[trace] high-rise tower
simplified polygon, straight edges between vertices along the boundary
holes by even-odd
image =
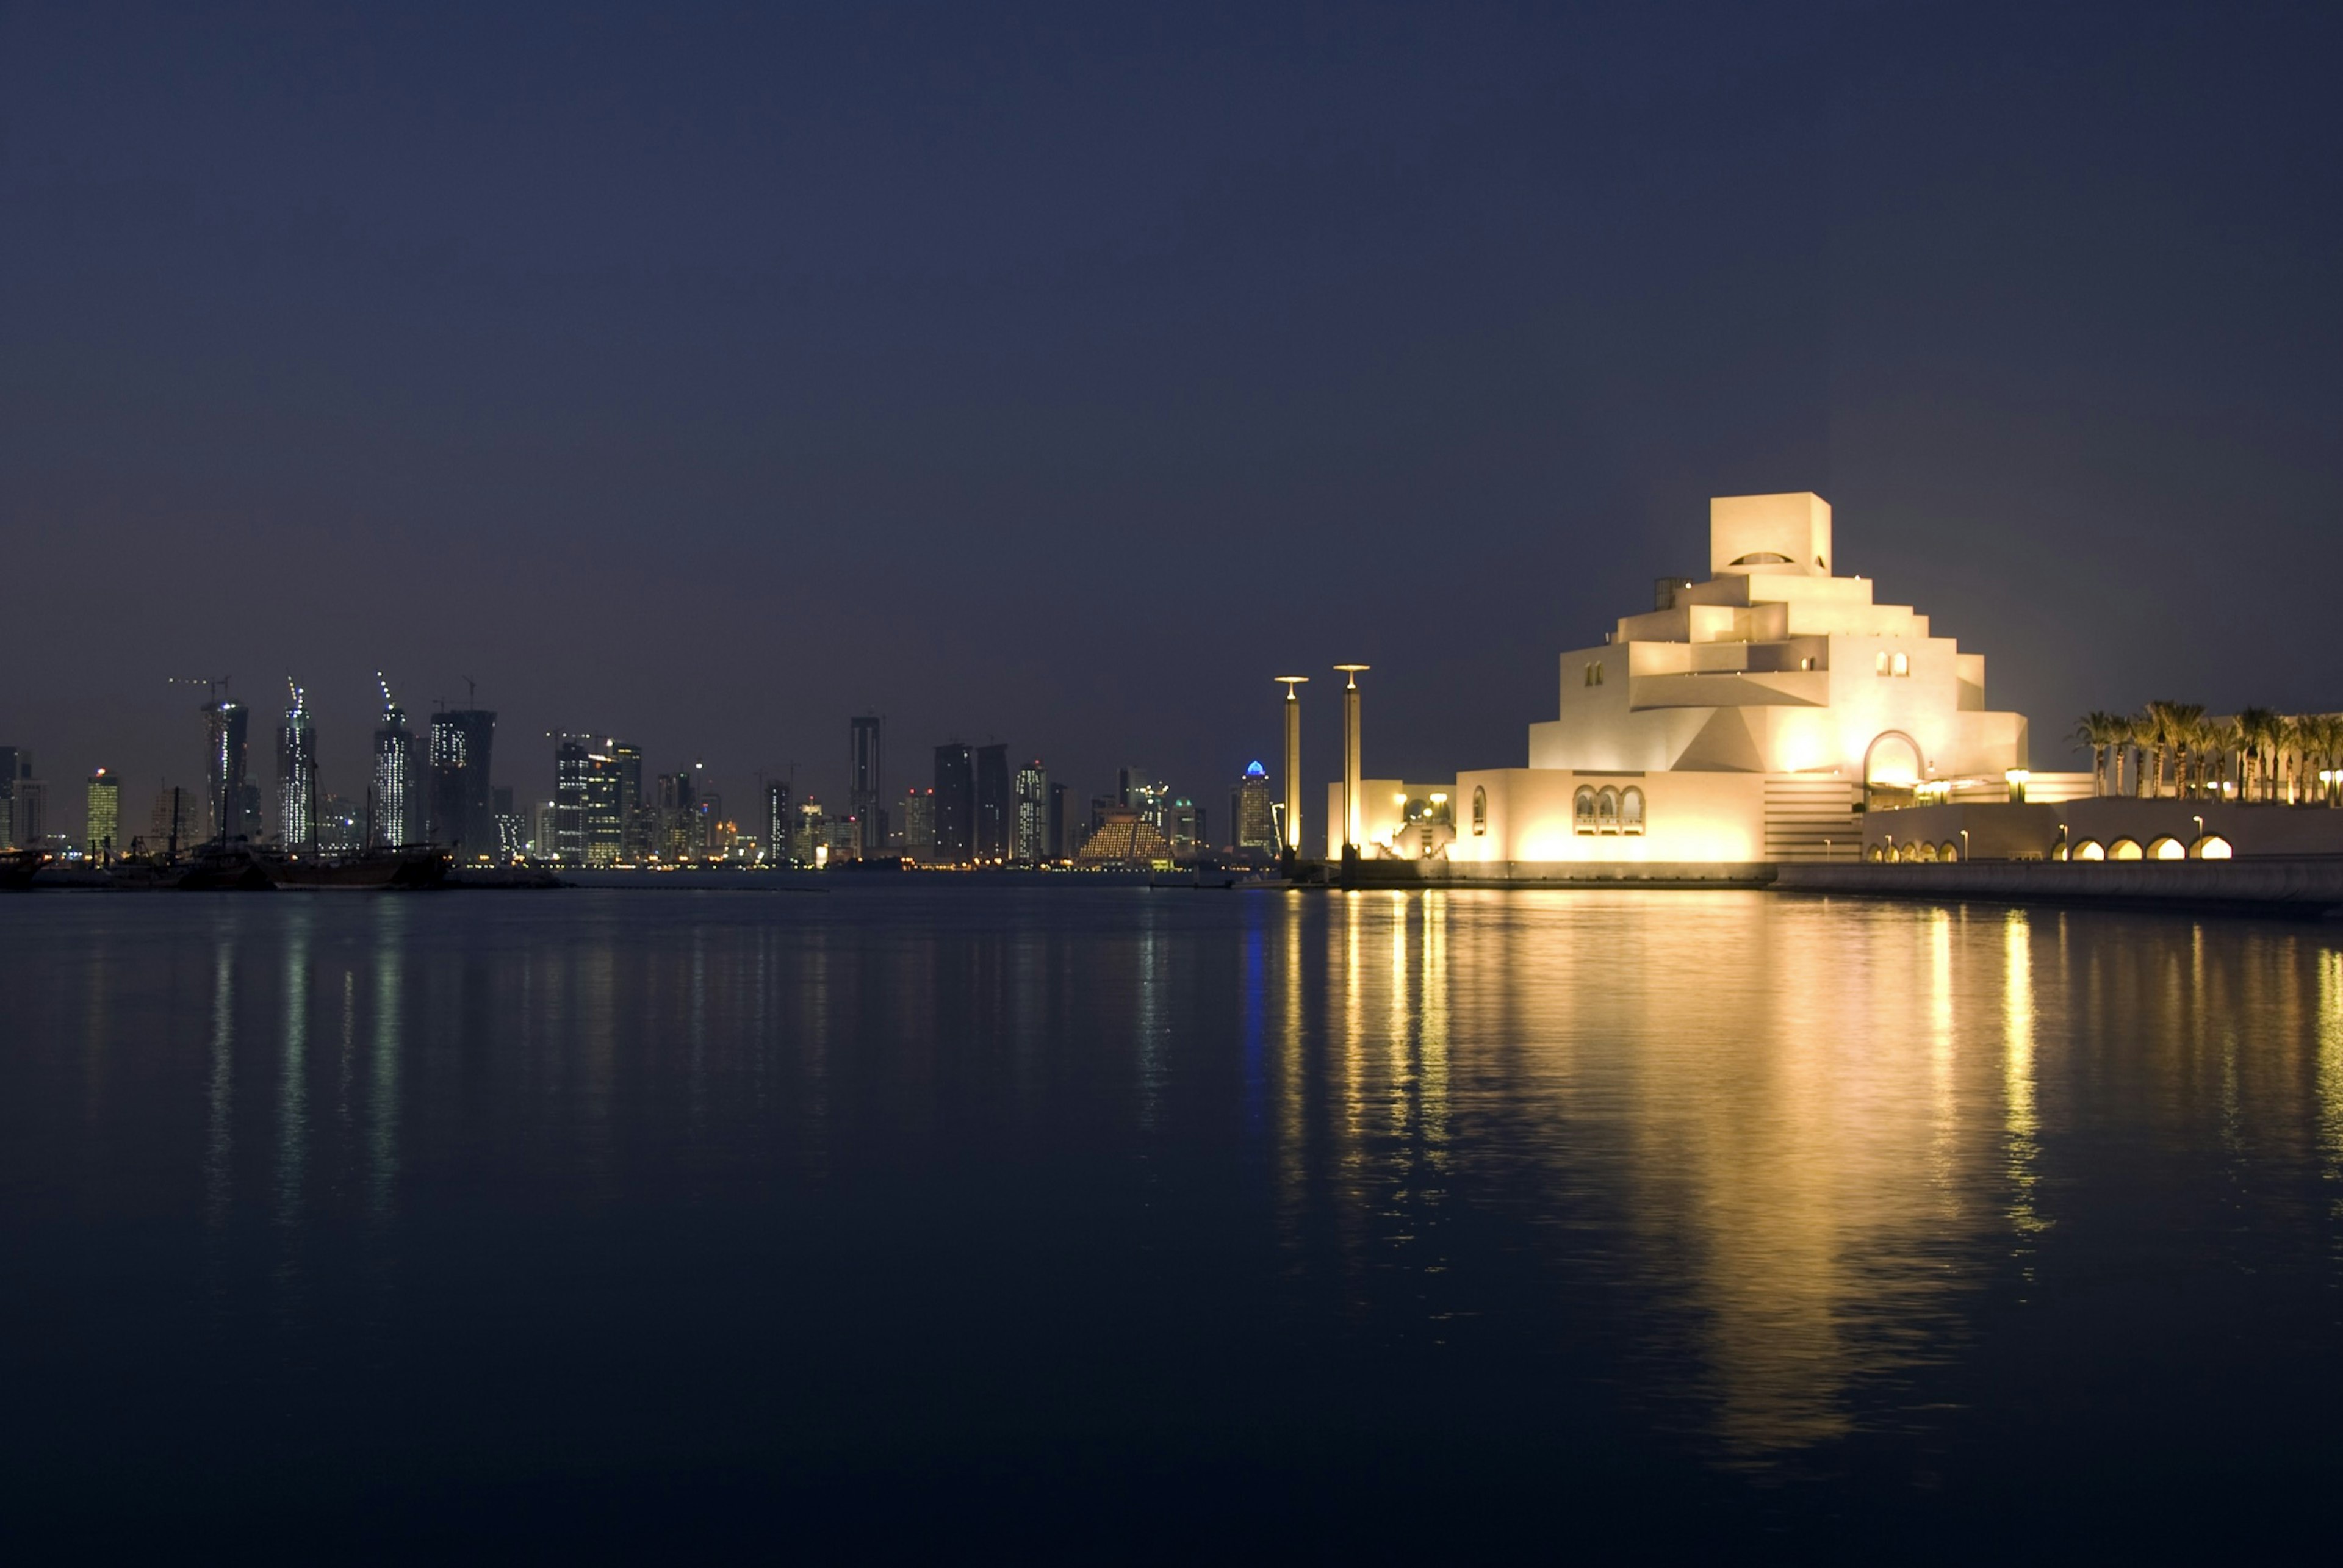
[[[94,859],[108,859],[119,847],[119,779],[109,769],[101,767],[93,773],[87,783],[85,851]]]
[[[553,856],[563,864],[572,866],[608,866],[621,859],[625,825],[640,792],[640,757],[639,748],[595,736],[564,733],[558,739]]]
[[[490,769],[496,714],[489,710],[468,709],[444,711],[432,717],[429,732],[428,840],[457,851],[460,860],[495,854],[497,844]]]
[[[208,833],[214,839],[248,836],[256,825],[245,821],[248,713],[244,705],[228,699],[216,699],[202,708],[206,720],[206,777]]]
[[[933,856],[938,864],[966,864],[972,857],[974,842],[973,831],[976,814],[976,784],[973,749],[963,742],[952,741],[935,748],[933,799]]]
[[[369,818],[369,843],[378,846],[399,846],[423,841],[423,813],[416,738],[407,726],[405,710],[395,702],[385,678],[377,672],[383,701],[382,720],[374,736],[374,761]]]
[[[320,801],[317,785],[314,728],[302,689],[287,678],[291,700],[277,731],[277,797],[275,830],[278,841],[288,849],[313,847],[317,838],[317,816]]]
[[[1237,849],[1272,851],[1278,847],[1272,809],[1272,793],[1263,765],[1257,760],[1250,763],[1233,791],[1231,803],[1232,843]]]
[[[792,812],[792,786],[788,780],[771,779],[765,783],[765,820],[764,841],[766,864],[778,867],[791,859]]]
[[[1050,858],[1050,792],[1046,769],[1037,758],[1017,769],[1013,782],[1012,858],[1021,864],[1036,865]]]
[[[38,814],[33,800],[33,759],[29,749],[10,746],[0,746],[0,849],[13,845],[29,845],[36,834],[32,819]]]
[[[887,847],[883,755],[883,718],[874,714],[852,717],[850,721],[850,773],[848,811],[858,821],[862,854],[873,858]]]
[[[980,863],[1000,864],[1007,859],[1011,850],[1011,792],[1006,745],[998,743],[978,748],[975,759],[975,803],[973,856]]]

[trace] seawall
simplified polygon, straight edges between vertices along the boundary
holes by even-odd
[[[2069,902],[2333,917],[2343,915],[2343,855],[2202,861],[2057,862],[2054,861],[1980,861],[1926,864],[1839,864],[1789,862],[1776,867],[1773,886],[1779,891],[1927,899],[1966,898],[2022,902]]]

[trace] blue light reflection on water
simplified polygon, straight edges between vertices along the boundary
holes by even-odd
[[[997,1525],[1039,1509],[1073,1528],[1172,1512],[1167,1543],[1230,1525],[1377,1543],[1505,1536],[1566,1505],[1583,1533],[1844,1543],[1883,1528],[1957,1546],[2011,1509],[2053,1537],[2278,1539],[2338,1458],[2328,1413],[2343,1385],[2343,952],[2328,929],[2102,913],[1805,901],[1747,894],[1236,893],[900,888],[826,896],[589,892],[532,900],[26,898],[0,904],[0,1111],[17,1473],[61,1510],[135,1491],[171,1519],[219,1524],[289,1491],[307,1511],[561,1533],[580,1498],[609,1540],[673,1526],[671,1498],[751,1536],[769,1493],[808,1523],[908,1486]],[[2154,1513],[2110,1513],[2145,1485],[2164,1489]]]

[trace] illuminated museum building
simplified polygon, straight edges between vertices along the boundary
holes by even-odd
[[[2028,759],[2026,719],[1986,708],[1984,655],[1964,651],[1911,607],[1875,603],[1869,579],[1835,574],[1831,508],[1817,495],[1800,493],[1713,499],[1709,580],[1661,579],[1654,610],[1622,618],[1604,644],[1563,654],[1557,717],[1529,727],[1527,766],[1463,772],[1452,784],[1362,780],[1357,843],[1368,857],[1444,858],[1453,862],[1740,862],[1848,856],[1863,836],[1858,808],[2022,795]],[[2036,775],[2036,799],[2089,792],[2089,775]],[[1342,784],[1328,797],[1329,855],[1339,855],[1345,824]]]

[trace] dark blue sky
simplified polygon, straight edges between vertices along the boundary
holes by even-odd
[[[1331,662],[1367,659],[1369,772],[1423,776],[1523,760],[1525,724],[1552,715],[1557,657],[1648,602],[1651,577],[1703,566],[1707,495],[1815,487],[1835,505],[1840,562],[1988,657],[1990,697],[2033,715],[2037,767],[2074,766],[2056,742],[2078,709],[2148,699],[2343,705],[2330,606],[2343,562],[2343,213],[2332,98],[2343,21],[2337,6],[1262,6],[264,7],[9,6],[0,25],[0,516],[9,582],[0,740],[33,747],[55,789],[103,761],[146,781],[196,774],[198,723],[168,676],[226,672],[266,713],[289,669],[311,686],[330,788],[357,787],[377,666],[418,713],[472,677],[501,712],[500,780],[546,795],[554,727],[633,736],[657,770],[701,756],[737,800],[764,766],[839,791],[850,709],[887,711],[898,788],[945,736],[1004,739],[1088,793],[1134,760],[1220,809],[1228,779],[1275,745],[1276,672],[1311,671],[1312,778],[1336,767]]]

